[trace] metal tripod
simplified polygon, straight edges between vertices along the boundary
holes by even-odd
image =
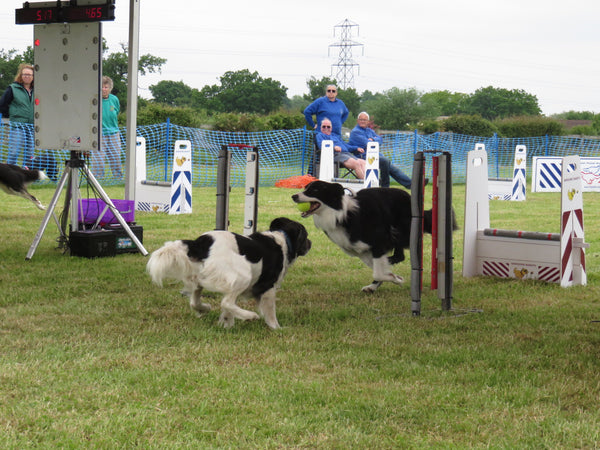
[[[79,152],[75,151],[71,151],[70,159],[66,162],[65,169],[59,182],[39,228],[27,254],[26,259],[30,260],[33,256],[49,222],[52,215],[60,228],[61,236],[61,246],[65,246],[68,241],[67,234],[67,221],[70,207],[71,231],[76,231],[79,226],[78,208],[79,190],[79,172],[81,171],[83,175],[99,194],[120,224],[144,256],[148,255],[148,253],[131,229],[106,193],[102,188],[81,157]],[[67,181],[69,185],[68,191],[66,192],[63,217],[60,226],[54,212],[60,195]]]

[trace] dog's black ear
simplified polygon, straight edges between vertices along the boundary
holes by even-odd
[[[203,261],[208,258],[212,246],[214,242],[214,238],[207,234],[203,234],[195,240],[181,240],[188,248],[188,252],[187,254],[190,259],[194,261]]]
[[[344,195],[345,193],[345,189],[341,184],[337,183],[331,183],[331,189],[338,195]]]
[[[288,257],[290,261],[294,260],[296,256],[301,256],[306,254],[311,248],[311,242],[308,238],[308,233],[303,225],[298,222],[292,220],[284,217],[280,217],[272,220],[270,227],[270,231],[283,231],[286,235],[293,248],[288,248]]]
[[[323,183],[326,185],[326,189],[327,195],[320,200],[330,207],[337,210],[341,210],[343,207],[343,200],[345,193],[345,189],[341,184],[337,183]]]
[[[289,224],[295,222],[285,217],[280,217],[275,219],[271,222],[269,229],[269,231],[274,231],[281,230],[285,231],[286,226],[290,225]]]

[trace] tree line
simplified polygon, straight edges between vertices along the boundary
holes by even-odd
[[[560,120],[569,119],[590,120],[592,125],[570,129],[569,134],[600,135],[600,115],[587,111],[582,112],[570,111],[549,118],[543,116],[536,96],[519,89],[510,90],[488,86],[469,94],[445,90],[422,92],[414,88],[392,88],[383,92],[365,91],[359,94],[354,88],[342,89],[338,86],[338,96],[348,107],[350,115],[346,125],[352,127],[359,112],[365,110],[375,119],[372,126],[384,130],[417,130],[427,134],[439,131],[450,131],[463,134],[490,136],[495,133],[507,137],[519,137],[566,134],[566,130]],[[152,99],[139,98],[138,111],[138,125],[164,122],[168,118],[179,126],[206,127],[228,131],[257,131],[273,129],[300,128],[305,125],[303,110],[310,102],[323,95],[328,84],[338,84],[334,78],[310,76],[307,80],[307,93],[289,98],[286,87],[275,79],[262,77],[257,71],[243,70],[225,72],[214,85],[207,85],[200,89],[193,88],[180,81],[163,80],[149,87]],[[111,77],[115,83],[113,92],[119,99],[125,112],[127,102],[128,55],[126,46],[122,43],[119,51],[111,52],[103,41],[103,74]],[[13,81],[19,63],[33,61],[33,48],[29,47],[23,52],[0,49],[0,92]],[[148,54],[139,56],[139,76],[150,73],[160,73],[167,59]],[[124,112],[119,120],[125,121]]]

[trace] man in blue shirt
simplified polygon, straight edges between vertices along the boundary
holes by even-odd
[[[407,189],[411,189],[411,179],[397,167],[391,164],[390,160],[381,154],[381,150],[382,138],[375,133],[372,129],[368,127],[369,117],[367,112],[362,112],[358,115],[356,127],[351,132],[348,144],[351,147],[362,149],[364,152],[357,152],[357,156],[364,158],[368,142],[378,142],[380,146],[379,162],[380,166],[380,181],[381,187],[390,187],[390,176]]]
[[[328,85],[326,89],[326,96],[319,98],[308,105],[304,111],[305,118],[310,127],[318,131],[321,129],[321,125],[324,118],[330,119],[332,126],[332,133],[341,136],[342,126],[350,113],[343,101],[337,98],[337,87],[334,85]],[[313,119],[313,115],[316,116],[316,125]]]
[[[316,134],[315,138],[318,148],[320,149],[323,141],[328,140],[333,141],[334,151],[334,161],[338,162],[349,169],[354,170],[358,179],[364,179],[366,170],[366,161],[354,155],[353,152],[360,153],[364,151],[363,149],[350,146],[340,138],[342,137],[332,132],[332,128],[331,121],[327,118],[323,118],[321,125],[321,131]]]

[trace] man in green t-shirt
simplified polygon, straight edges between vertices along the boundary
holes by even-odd
[[[107,159],[114,179],[122,180],[121,159],[121,143],[118,122],[118,115],[120,108],[120,103],[117,97],[111,93],[113,86],[113,82],[111,78],[107,76],[102,76],[102,144],[99,150],[92,152],[92,166],[91,170],[96,178],[100,179],[104,177],[105,158]]]

